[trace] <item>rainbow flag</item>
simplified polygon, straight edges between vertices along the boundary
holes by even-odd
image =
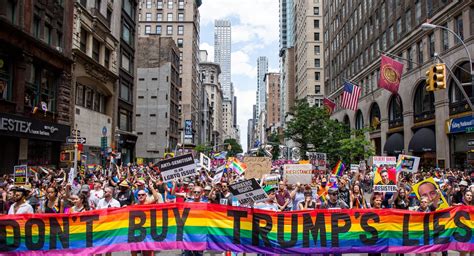
[[[236,158],[235,157],[232,163],[232,167],[234,170],[238,175],[242,175],[245,171],[247,169],[247,165],[246,164],[241,162]]]
[[[339,160],[334,168],[333,167],[332,174],[340,177],[341,175],[342,177],[345,167],[345,165],[341,162],[343,161]]]
[[[111,208],[68,214],[34,214],[4,215],[0,216],[2,235],[0,239],[0,255],[70,255],[75,254],[88,255],[119,251],[142,250],[211,250],[269,254],[318,254],[341,253],[424,253],[452,250],[465,251],[474,251],[474,237],[472,233],[474,225],[474,206],[459,206],[428,213],[388,209],[376,210],[372,209],[334,210],[319,209],[288,212],[280,212],[203,203],[164,203],[158,204]]]

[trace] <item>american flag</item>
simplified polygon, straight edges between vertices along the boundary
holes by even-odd
[[[356,111],[358,105],[358,101],[361,91],[360,87],[359,87],[349,82],[345,82],[344,85],[342,97],[341,107],[343,108],[350,109]]]

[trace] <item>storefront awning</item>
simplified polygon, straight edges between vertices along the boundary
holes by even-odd
[[[384,146],[384,151],[387,155],[394,156],[401,154],[404,148],[404,138],[403,134],[399,133],[393,133],[388,137],[386,142]]]
[[[412,152],[435,152],[436,150],[436,140],[434,130],[430,128],[422,128],[418,130],[417,130],[410,141],[409,146],[409,151]]]

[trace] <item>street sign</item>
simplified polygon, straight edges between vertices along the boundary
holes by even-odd
[[[71,135],[75,137],[76,136],[78,136],[79,138],[80,134],[80,130],[73,129],[71,133]]]
[[[75,144],[76,142],[76,137],[73,137],[70,136],[66,137],[66,143],[73,144]],[[84,137],[77,137],[77,143],[79,144],[85,144],[86,142],[86,138]]]
[[[466,129],[466,133],[474,133],[474,127],[467,127]]]
[[[474,139],[469,139],[471,140],[467,140],[467,146],[471,148],[474,148]]]
[[[105,136],[107,135],[107,130],[106,126],[103,126],[102,131],[102,135]]]

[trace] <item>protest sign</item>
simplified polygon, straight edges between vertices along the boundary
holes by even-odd
[[[221,180],[224,173],[225,165],[222,165],[220,166],[216,169],[215,174],[213,178],[212,183],[214,185],[218,183],[220,183]]]
[[[239,203],[243,205],[250,205],[253,203],[267,199],[267,195],[256,180],[254,179],[247,180],[232,184],[228,186],[229,190],[232,194],[234,196],[238,199]]]
[[[183,179],[187,177],[196,175],[196,171],[195,167],[196,165],[192,154],[183,155],[163,160],[158,163],[158,167],[161,172],[162,177],[164,182],[179,179]]]
[[[278,187],[278,183],[280,179],[280,175],[269,175],[265,177],[264,181],[266,186],[268,186],[273,188],[277,188]]]
[[[36,256],[48,254],[59,255],[89,255],[120,251],[150,250],[154,251],[175,250],[210,250],[270,254],[320,254],[343,253],[426,253],[453,250],[460,251],[474,251],[473,221],[474,215],[474,207],[466,206],[454,207],[437,212],[425,213],[391,209],[365,211],[360,209],[331,211],[318,209],[290,212],[277,212],[215,204],[193,203],[168,203],[105,209],[71,214],[46,214],[4,215],[0,216],[0,255],[29,255]]]
[[[358,164],[351,164],[350,167],[350,171],[354,173],[355,172],[359,172],[359,169],[360,165]]]
[[[211,162],[210,158],[205,155],[202,153],[200,153],[200,163],[201,167],[203,167],[208,171],[212,170],[211,169]]]
[[[74,169],[75,168],[70,168],[70,170],[68,174],[68,184],[73,185],[74,179],[76,177],[76,173]]]
[[[418,199],[419,200],[420,200],[422,196],[427,197],[430,203],[434,208],[434,209],[439,210],[444,209],[449,207],[447,201],[444,197],[439,188],[438,184],[434,181],[433,177],[431,177],[413,185],[413,190]]]
[[[28,175],[27,165],[16,165],[18,166],[14,166],[14,184],[17,185],[25,185],[27,181]]]
[[[396,165],[397,161],[396,157],[386,156],[371,156],[373,157],[369,158],[369,166],[370,166],[374,165],[378,167],[383,165],[394,166]]]
[[[326,170],[327,161],[327,157],[326,153],[312,152],[306,152],[306,154],[308,157],[310,163],[314,166],[315,170],[324,171]]]
[[[243,162],[247,165],[247,169],[245,172],[245,178],[249,179],[254,178],[260,178],[265,174],[269,174],[271,170],[272,166],[272,162],[271,158],[265,157],[244,157]]]
[[[417,172],[420,160],[420,157],[418,157],[407,155],[399,155],[398,160],[396,166],[397,171]]]
[[[312,164],[288,164],[284,165],[284,179],[286,179],[288,184],[295,184],[297,183],[306,184],[312,180]]]
[[[397,173],[394,167],[385,168],[383,167],[379,167],[375,169],[374,178],[374,192],[396,192],[397,190],[397,177],[396,173]]]

